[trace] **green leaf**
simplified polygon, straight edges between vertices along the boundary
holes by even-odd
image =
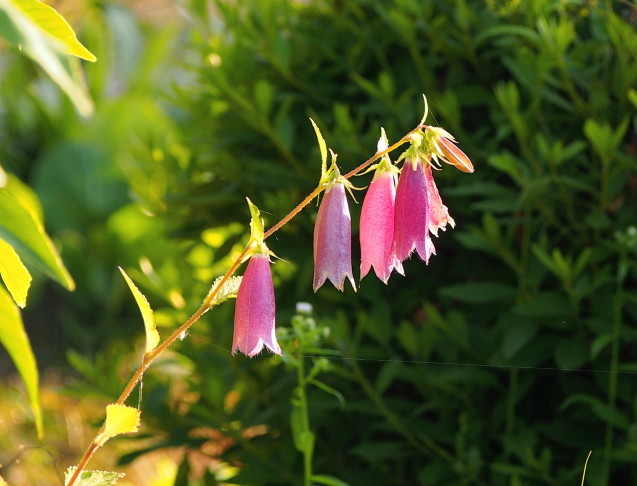
[[[308,383],[313,385],[327,393],[333,396],[339,401],[339,405],[340,405],[342,409],[345,405],[345,399],[343,395],[339,391],[328,385],[316,379],[311,379]]]
[[[228,300],[236,297],[242,280],[242,276],[232,276],[224,283],[220,289],[216,290],[223,278],[223,276],[219,276],[213,283],[210,291],[208,295],[212,294],[214,292],[216,293],[214,297],[210,302],[209,306],[213,307]]]
[[[512,358],[532,340],[539,330],[539,326],[535,323],[527,319],[523,319],[513,316],[509,316],[504,318],[506,319],[506,329],[502,345],[502,350],[503,356],[507,359]]]
[[[0,237],[12,245],[25,261],[33,264],[54,279],[70,290],[75,289],[75,284],[62,262],[52,243],[46,233],[40,221],[28,210],[21,205],[18,200],[11,195],[4,189],[0,188],[0,213],[2,217],[0,221]]]
[[[0,286],[0,343],[4,346],[14,363],[26,387],[38,432],[38,436],[42,436],[42,418],[38,390],[39,376],[35,358],[27,335],[25,331],[19,310],[7,292]]]
[[[263,80],[259,80],[256,84],[254,88],[254,94],[256,103],[264,115],[267,117],[270,113],[274,98],[274,91],[272,85],[267,81]]]
[[[587,346],[583,343],[573,338],[565,338],[556,346],[554,354],[555,360],[558,366],[563,369],[578,369],[586,363],[588,353]]]
[[[101,431],[96,437],[94,442],[98,447],[102,445],[111,438],[118,435],[136,432],[139,428],[140,416],[140,411],[135,408],[118,404],[111,404],[106,407],[106,419]]]
[[[602,420],[625,430],[630,427],[630,422],[626,415],[620,412],[615,408],[609,406],[609,405],[598,398],[593,396],[582,394],[570,395],[561,405],[559,409],[565,410],[573,404],[576,403],[581,403],[588,404],[595,415]]]
[[[75,484],[78,486],[112,486],[125,476],[126,474],[107,471],[85,470],[80,473],[79,479]],[[72,475],[76,469],[76,466],[68,467],[65,473],[65,485],[67,485]]]
[[[156,347],[160,340],[160,337],[156,327],[153,311],[145,297],[126,273],[121,267],[118,267],[129,287],[134,297],[142,315],[146,334],[146,340],[145,355],[149,354]]]
[[[23,207],[31,213],[35,219],[41,221],[43,218],[43,212],[41,204],[34,190],[28,185],[23,182],[13,174],[2,171],[4,170],[0,166],[0,187],[6,189],[8,193],[12,195],[19,203]]]
[[[321,176],[325,176],[327,169],[327,148],[326,143],[321,133],[319,128],[314,121],[310,117],[310,122],[311,122],[315,132],[318,140],[321,157],[321,163],[322,161],[321,170]]]
[[[37,0],[8,0],[44,32],[61,42],[64,46],[67,54],[76,56],[82,59],[93,62],[96,61],[96,57],[78,41],[75,33],[64,17],[51,7]]]
[[[339,479],[332,476],[326,475],[311,475],[311,482],[328,486],[349,486],[349,484]]]
[[[67,56],[68,48],[65,43],[46,32],[30,17],[26,14],[18,4],[17,0],[0,0],[0,31],[9,42],[18,46],[20,50],[40,65],[57,85],[67,94],[81,115],[86,116],[92,114],[94,108],[83,80],[78,60]],[[54,22],[58,26],[53,30],[60,32],[58,23]],[[75,46],[76,53],[82,51]],[[25,3],[39,3],[34,0]],[[35,15],[40,18],[41,14]]]
[[[440,295],[463,302],[477,304],[482,304],[507,301],[512,301],[515,297],[516,293],[516,289],[509,285],[496,282],[477,282],[473,283],[458,284],[447,286],[440,289]]]
[[[0,238],[0,274],[7,288],[11,294],[14,300],[21,308],[25,308],[27,294],[31,280],[31,276],[12,246]]]

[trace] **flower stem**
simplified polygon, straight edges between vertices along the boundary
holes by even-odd
[[[609,409],[614,410],[616,405],[618,378],[617,374],[619,366],[619,348],[622,324],[622,309],[624,302],[624,288],[623,283],[622,268],[627,265],[627,258],[625,253],[622,253],[618,265],[616,290],[613,305],[613,320],[611,354],[610,372],[608,388],[607,403]],[[608,484],[611,468],[611,457],[613,445],[613,425],[607,421],[606,428],[603,464],[603,479],[602,484]]]
[[[311,435],[311,430],[309,420],[309,413],[306,390],[306,381],[304,361],[304,357],[300,351],[301,347],[299,347],[299,352],[297,356],[297,370],[298,392],[298,406],[300,409],[302,420],[301,419],[302,436],[307,437]],[[313,450],[314,452],[313,441],[307,441],[312,445],[304,444],[303,448],[304,478],[304,486],[311,486]]]
[[[248,250],[247,246],[234,261],[214,290],[210,292],[197,311],[186,321],[173,332],[151,352],[144,356],[141,364],[131,378],[118,399],[116,404],[124,404],[143,375],[146,370],[157,357],[161,353],[171,345],[209,310],[218,292],[239,267]],[[291,220],[326,188],[326,184],[320,184],[291,211],[264,234],[264,239],[268,238]],[[388,154],[403,144],[409,141],[411,135],[422,128],[418,126],[386,149],[377,153],[342,177],[348,179],[360,173],[375,161]],[[99,448],[94,439],[87,449],[66,486],[75,486],[80,475],[85,468],[93,454]],[[308,469],[306,463],[306,484],[310,485],[311,469],[311,454],[310,459],[309,477],[307,474]],[[306,402],[305,411],[307,418],[307,404]]]

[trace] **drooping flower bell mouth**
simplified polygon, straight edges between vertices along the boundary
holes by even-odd
[[[314,291],[318,290],[328,278],[338,290],[344,291],[344,282],[347,277],[355,290],[356,289],[351,262],[351,220],[345,188],[345,183],[337,179],[328,186],[321,202],[315,224],[313,241],[314,251],[314,278],[313,285]]]
[[[428,198],[428,189],[422,160],[418,158],[405,160],[398,182],[394,214],[394,250],[397,257],[401,262],[409,257],[415,249],[421,259],[428,263],[430,256],[436,252],[429,233],[429,212],[430,206]]]
[[[372,267],[377,277],[386,284],[394,268],[399,274],[404,274],[401,262],[396,256],[394,249],[394,215],[396,191],[396,176],[399,171],[392,163],[388,155],[384,155],[378,164],[369,168],[375,170],[374,176],[365,196],[361,210],[359,229],[360,237],[361,257],[360,276],[361,280]],[[381,128],[381,137],[378,143],[378,153],[387,149],[388,144],[385,132]]]
[[[281,354],[281,349],[276,339],[275,328],[275,297],[268,256],[261,253],[255,253],[250,259],[237,294],[235,311],[234,330],[232,350],[233,354],[238,351],[251,358],[261,352],[264,346],[275,354]]]
[[[252,216],[250,225],[251,231],[251,236],[248,244],[245,258],[250,258],[237,293],[235,311],[233,342],[232,350],[233,354],[238,351],[250,357],[260,353],[265,345],[274,354],[281,354],[281,349],[276,339],[275,328],[275,298],[269,258],[271,254],[264,241],[264,229],[259,210],[248,200]]]

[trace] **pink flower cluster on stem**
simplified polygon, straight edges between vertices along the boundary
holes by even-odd
[[[442,200],[433,177],[434,161],[441,160],[465,172],[473,172],[473,166],[467,156],[453,144],[453,137],[440,128],[423,126],[425,132],[418,132],[412,141],[412,146],[405,155],[405,161],[397,179],[398,170],[385,155],[376,166],[376,172],[365,197],[361,211],[360,228],[361,262],[360,277],[366,276],[372,268],[379,279],[386,284],[393,270],[404,275],[402,263],[415,251],[426,264],[435,251],[431,235],[438,236],[438,230],[445,230],[447,223],[454,228],[455,224]],[[275,301],[267,247],[264,243],[263,227],[256,208],[250,203],[253,212],[252,239],[255,249],[248,252],[251,256],[237,295],[232,353],[239,351],[252,358],[265,347],[275,354],[282,354],[275,333]],[[352,187],[345,177],[339,175],[333,152],[332,166],[327,170],[324,157],[321,185],[326,189],[315,222],[313,242],[314,252],[314,270],[313,287],[315,292],[329,279],[338,290],[343,291],[346,278],[356,290],[351,261],[351,219],[347,199],[346,188]],[[384,131],[378,145],[382,153],[387,146]]]

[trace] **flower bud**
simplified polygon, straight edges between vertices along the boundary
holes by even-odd
[[[463,151],[458,148],[452,141],[445,137],[441,136],[437,140],[439,149],[444,156],[444,160],[461,171],[468,173],[473,173],[474,169],[473,164]]]

